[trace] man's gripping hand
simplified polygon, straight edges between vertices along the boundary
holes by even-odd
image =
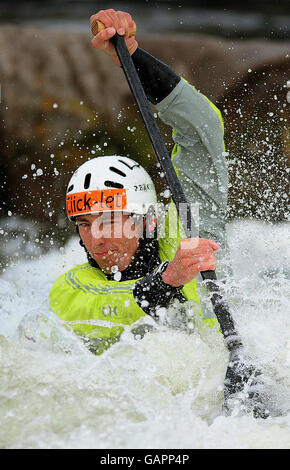
[[[136,51],[138,44],[134,36],[131,35],[135,28],[135,24],[130,14],[122,11],[116,11],[112,9],[105,10],[101,10],[96,14],[92,15],[90,19],[91,27],[98,19],[106,28],[97,33],[92,40],[92,46],[104,52],[119,66],[121,66],[113,45],[109,40],[117,33],[124,36],[130,55],[131,55]]]
[[[200,271],[215,270],[217,262],[215,252],[220,246],[212,240],[200,238],[190,238],[181,240],[177,251],[173,260],[168,265],[162,276],[162,280],[167,284],[176,287],[186,284],[196,277]]]

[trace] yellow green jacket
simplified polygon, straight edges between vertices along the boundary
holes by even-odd
[[[88,262],[73,268],[58,278],[50,291],[50,306],[53,312],[71,325],[77,334],[94,338],[110,338],[119,337],[124,330],[124,325],[132,325],[142,317],[147,316],[136,302],[133,295],[133,291],[136,280],[128,281],[115,281],[107,280],[106,276],[100,269],[92,267]],[[159,254],[161,261],[171,260],[176,250],[176,244],[173,240],[159,239]],[[196,291],[196,280],[185,285],[181,291],[186,300],[194,300],[201,316],[200,301]],[[211,327],[215,322],[214,318],[203,320]]]

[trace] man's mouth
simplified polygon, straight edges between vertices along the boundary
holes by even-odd
[[[104,257],[111,256],[109,255],[113,254],[113,250],[105,250],[107,251],[98,252],[94,252],[94,256],[97,257],[101,258]]]

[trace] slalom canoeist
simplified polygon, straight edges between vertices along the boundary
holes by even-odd
[[[162,235],[157,229],[159,220],[156,211],[157,197],[151,177],[137,161],[123,156],[101,156],[83,163],[72,176],[68,186],[66,199],[67,215],[75,224],[80,238],[80,243],[87,253],[88,262],[75,267],[57,279],[50,292],[50,304],[52,311],[71,324],[75,332],[97,345],[94,352],[100,352],[119,339],[126,326],[132,327],[132,332],[139,320],[148,315],[158,318],[159,309],[170,305],[174,301],[192,300],[203,321],[210,326],[216,325],[215,314],[206,315],[202,311],[196,289],[196,278],[201,271],[214,270],[217,264],[216,250],[225,251],[225,219],[227,204],[228,175],[224,156],[223,123],[219,110],[203,95],[163,63],[139,47],[133,32],[134,24],[130,14],[110,9],[101,11],[91,17],[91,23],[97,19],[106,27],[92,39],[92,46],[106,53],[119,66],[119,61],[110,40],[116,32],[123,35],[148,99],[157,109],[160,119],[173,128],[173,139],[175,144],[172,155],[173,162],[188,202],[199,206],[199,238],[183,238],[175,207],[172,200],[162,224],[163,229]],[[172,228],[177,227],[172,238]]]

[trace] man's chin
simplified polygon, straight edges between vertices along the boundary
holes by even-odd
[[[100,260],[95,259],[96,262],[101,270],[106,274],[113,274],[117,272],[121,272],[125,270],[128,266],[130,264],[126,265],[122,264],[124,263],[117,264],[116,262],[114,263],[106,264],[100,263]]]
[[[109,274],[111,273],[111,270],[114,265],[112,264],[113,265],[109,264],[111,265],[101,263],[100,260],[96,259],[95,260],[99,267],[104,273]]]
[[[98,265],[101,270],[106,274],[111,274],[111,273],[119,271],[119,266],[115,263],[117,262],[103,263],[105,262],[101,262],[105,260],[100,260],[100,258],[94,257],[94,259]]]

